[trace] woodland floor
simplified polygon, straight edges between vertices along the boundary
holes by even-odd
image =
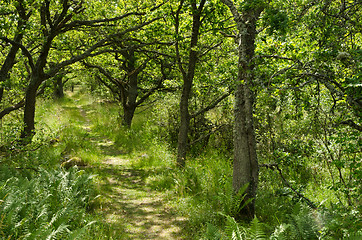
[[[105,239],[142,239],[173,240],[184,239],[183,229],[186,219],[178,214],[168,203],[167,194],[159,191],[153,190],[145,184],[145,180],[152,172],[152,170],[145,170],[134,167],[131,159],[127,159],[127,156],[118,150],[114,143],[105,136],[100,136],[96,134],[92,133],[92,122],[87,114],[95,110],[81,103],[81,99],[77,99],[76,94],[67,94],[73,99],[76,104],[71,107],[76,113],[78,110],[79,126],[87,133],[84,141],[91,141],[93,146],[102,150],[101,162],[97,163],[96,172],[101,178],[99,189],[100,189],[101,203],[96,212],[110,229],[109,236],[105,236]]]

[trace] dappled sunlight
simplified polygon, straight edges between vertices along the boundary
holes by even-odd
[[[130,164],[129,160],[114,157],[104,162],[105,166],[99,170],[99,174],[104,177],[104,181],[100,185],[103,193],[104,201],[100,208],[105,216],[105,221],[111,223],[117,223],[123,225],[124,229],[127,234],[127,239],[181,239],[182,227],[185,223],[186,219],[176,215],[171,208],[167,206],[164,193],[153,191],[145,184],[145,179],[149,175],[148,171],[129,168]]]
[[[79,96],[73,103],[69,102],[63,109],[73,118],[77,120],[71,123],[73,129],[78,129],[78,134],[83,136],[77,144],[81,146],[78,150],[73,144],[72,154],[87,159],[97,166],[89,169],[99,176],[99,189],[101,196],[101,202],[96,211],[102,216],[104,223],[110,226],[110,236],[114,239],[182,239],[186,218],[177,215],[174,209],[167,205],[167,194],[153,190],[147,183],[146,179],[155,174],[154,171],[138,168],[130,158],[129,153],[124,150],[118,143],[111,139],[99,129],[95,130],[94,117],[97,112],[89,99],[83,99]],[[148,155],[140,153],[139,159],[144,160]],[[77,93],[68,93],[68,97],[72,97],[78,96]]]

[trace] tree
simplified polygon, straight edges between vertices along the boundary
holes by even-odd
[[[201,61],[203,59],[211,58],[210,56],[216,52],[222,44],[222,39],[214,37],[218,29],[222,29],[225,20],[220,18],[224,9],[214,1],[197,1],[193,0],[189,1],[185,1],[181,0],[176,10],[171,9],[172,22],[174,26],[175,48],[175,56],[176,62],[182,81],[182,91],[179,105],[180,119],[177,144],[177,163],[179,167],[184,168],[186,157],[190,144],[189,140],[190,128],[190,121],[197,118],[205,120],[204,114],[218,106],[219,103],[229,96],[230,91],[222,91],[206,104],[202,106],[198,106],[193,109],[190,106],[190,100],[195,93],[193,89],[196,79],[200,84],[205,79],[209,77],[207,71],[202,72],[203,65],[205,70],[212,71],[214,63],[209,63],[208,67],[204,66],[208,64],[207,60]],[[215,84],[219,81],[211,78],[210,81],[204,81],[204,86]],[[205,136],[200,136],[206,138],[212,134],[213,130]],[[200,101],[200,98],[194,97],[195,102]],[[187,14],[192,16],[191,20]],[[198,141],[201,139],[194,139]]]
[[[180,167],[185,167],[185,162],[188,144],[188,135],[190,120],[189,105],[189,101],[195,73],[196,64],[198,60],[198,55],[197,46],[199,38],[201,24],[201,20],[202,12],[206,2],[205,0],[201,0],[197,7],[197,0],[190,0],[192,20],[191,39],[190,41],[189,54],[187,62],[187,68],[185,69],[182,63],[179,46],[180,22],[180,14],[184,6],[185,2],[184,0],[180,0],[178,8],[174,15],[175,28],[176,42],[176,54],[177,58],[178,66],[182,75],[183,83],[182,93],[180,101],[180,124],[178,138],[177,163]]]
[[[167,79],[169,65],[165,59],[167,55],[160,52],[159,49],[163,46],[168,46],[171,44],[162,40],[164,28],[159,22],[162,18],[153,14],[159,14],[155,11],[162,7],[163,4],[150,8],[151,14],[143,14],[138,19],[123,23],[125,28],[129,28],[130,25],[135,25],[128,34],[120,37],[112,38],[111,53],[97,58],[92,59],[92,61],[82,63],[88,68],[96,69],[98,73],[95,76],[99,82],[105,86],[110,90],[122,107],[123,114],[122,115],[123,119],[122,124],[130,129],[136,108],[140,106],[153,94],[158,90],[163,88],[163,81]],[[118,30],[111,27],[106,31],[113,32]],[[147,20],[149,15],[151,19]],[[150,71],[152,73],[147,76]]]
[[[128,29],[106,36],[101,39],[95,37],[87,39],[87,43],[83,41],[67,42],[67,45],[61,45],[68,40],[69,34],[73,34],[78,31],[79,36],[83,34],[87,35],[87,30],[104,26],[112,22],[115,22],[133,15],[138,15],[143,13],[131,12],[125,13],[115,17],[91,20],[84,20],[84,13],[85,9],[83,1],[77,1],[65,0],[60,3],[45,1],[38,4],[33,3],[35,9],[39,14],[39,18],[29,19],[25,26],[33,26],[26,31],[30,40],[25,44],[18,43],[6,38],[1,39],[15,47],[20,48],[27,59],[27,65],[29,69],[29,82],[26,89],[24,107],[24,128],[20,136],[25,144],[30,142],[34,134],[35,125],[34,123],[36,96],[39,88],[46,80],[55,76],[64,68],[86,58],[102,54],[111,51],[105,46],[109,46],[111,38],[112,39],[123,35],[134,29]]]
[[[151,59],[145,59],[141,65],[137,65],[137,58],[134,51],[138,51],[142,52],[142,50],[137,50],[137,46],[127,47],[120,51],[124,59],[120,59],[116,54],[115,60],[120,63],[113,65],[120,66],[112,71],[108,66],[108,70],[102,66],[88,63],[84,61],[84,65],[88,68],[97,69],[100,74],[96,74],[96,78],[105,86],[110,90],[115,97],[117,101],[121,103],[123,112],[123,119],[122,124],[130,129],[136,108],[141,106],[149,97],[157,91],[163,89],[163,82],[168,78],[168,66],[162,60],[154,62],[157,62],[152,66],[159,65],[161,69],[155,68],[161,72],[158,77],[152,76],[150,80],[145,77],[140,77],[143,71],[145,70]],[[146,88],[140,88],[140,85],[146,83]],[[124,72],[120,77],[116,76],[121,74],[119,72]]]
[[[15,6],[15,10],[13,10],[11,4],[3,2],[1,2],[1,7],[0,16],[4,17],[1,22],[3,26],[9,26],[6,28],[2,28],[3,31],[0,36],[0,40],[10,45],[10,49],[6,52],[3,53],[5,58],[1,65],[0,72],[0,104],[3,99],[6,82],[10,77],[10,72],[16,63],[16,56],[20,48],[20,45],[23,39],[24,35],[24,31],[28,20],[32,14],[32,11],[28,11],[26,4],[23,0],[17,0]],[[18,109],[24,105],[24,101],[22,100],[14,105],[3,109],[0,113],[0,118],[1,118],[12,111]],[[15,19],[18,19],[14,22],[8,22],[7,19],[11,16],[16,16]],[[13,33],[11,32],[15,32],[12,41],[10,36],[6,36],[5,34]],[[13,30],[11,29],[12,25],[16,25],[16,28]]]
[[[252,87],[254,78],[254,69],[255,39],[257,34],[256,29],[256,24],[263,9],[263,5],[255,1],[244,1],[240,11],[232,0],[221,0],[230,10],[232,14],[238,30],[235,40],[238,48],[238,74],[235,85],[234,127],[234,151],[233,174],[233,187],[235,192],[238,192],[243,186],[247,184],[246,196],[241,204],[247,204],[239,212],[237,218],[250,220],[253,219],[255,212],[255,200],[258,181],[258,165],[256,149],[255,133],[253,119],[253,109],[254,99]]]

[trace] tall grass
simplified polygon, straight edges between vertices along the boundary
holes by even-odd
[[[87,239],[102,239],[112,232],[112,226],[92,220],[101,218],[90,212],[96,194],[94,190],[95,177],[85,172],[72,168],[67,172],[58,167],[65,158],[78,157],[90,165],[96,165],[109,156],[127,158],[133,168],[145,170],[145,183],[154,190],[167,194],[177,212],[188,219],[186,228],[188,233],[185,239],[350,239],[361,237],[359,213],[355,208],[347,211],[336,206],[328,207],[324,205],[319,210],[311,210],[298,200],[290,189],[284,187],[278,175],[265,169],[260,171],[259,191],[256,199],[257,211],[257,218],[249,224],[235,222],[233,216],[242,195],[235,195],[232,186],[232,162],[230,155],[216,149],[205,148],[203,152],[189,156],[185,169],[178,169],[175,164],[175,149],[163,126],[167,118],[165,109],[156,112],[142,111],[136,115],[131,130],[120,125],[119,105],[111,103],[100,103],[86,95],[74,95],[72,99],[66,98],[58,102],[40,101],[37,113],[37,134],[35,138],[35,144],[28,149],[11,150],[0,158],[0,239],[75,239],[81,236]],[[11,126],[9,119],[3,122],[2,142],[10,146],[13,139],[17,139],[16,131],[22,127],[18,116],[11,116],[15,124]],[[307,189],[319,190],[326,186],[311,186]]]

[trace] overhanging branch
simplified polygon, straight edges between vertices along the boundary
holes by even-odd
[[[269,163],[271,164],[262,164],[258,166],[260,167],[264,167],[268,169],[274,170],[275,169],[277,170],[281,178],[285,185],[289,188],[300,198],[304,200],[307,204],[309,206],[314,209],[317,209],[316,205],[309,199],[304,196],[304,195],[299,192],[292,186],[291,185],[286,179],[283,174],[278,164],[274,163]]]

